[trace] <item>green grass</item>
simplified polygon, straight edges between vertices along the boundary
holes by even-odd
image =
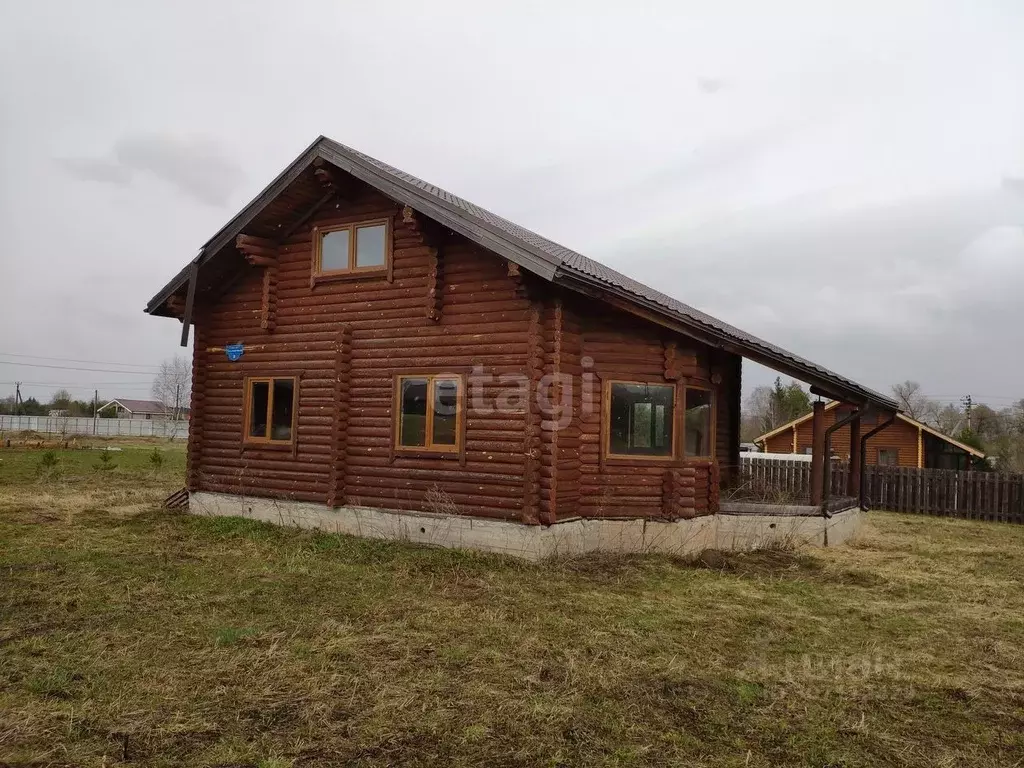
[[[29,485],[41,481],[53,481],[77,488],[90,488],[138,481],[154,484],[182,484],[185,459],[185,446],[183,441],[152,440],[144,442],[140,439],[124,443],[88,437],[81,447],[73,449],[47,448],[38,450],[16,449],[0,449],[0,492],[6,487]],[[105,477],[105,472],[112,472],[116,477]],[[155,462],[152,457],[157,453],[161,458]]]
[[[36,473],[41,451],[0,451],[0,763],[167,766],[487,765],[492,766],[921,766],[1014,765],[1024,754],[1024,528],[875,513],[869,534],[853,547],[795,553],[770,552],[714,558],[714,568],[663,557],[591,557],[534,565],[504,558],[291,530],[239,519],[192,517],[158,510],[158,498],[181,484],[180,453],[155,472],[142,446],[122,453],[115,471],[96,470],[94,456],[60,455],[61,475],[51,480]]]

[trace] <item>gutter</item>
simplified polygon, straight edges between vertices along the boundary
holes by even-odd
[[[822,502],[821,506],[822,516],[826,518],[831,518],[831,513],[828,508],[832,482],[831,473],[831,439],[834,432],[858,418],[867,410],[867,406],[858,406],[849,415],[836,421],[832,426],[826,428],[824,438],[824,460],[826,464],[826,476],[823,480],[822,487]],[[861,472],[863,477],[863,463],[862,461]]]
[[[861,437],[861,470],[859,494],[859,502],[861,511],[867,511],[868,508],[865,502],[866,468],[867,449],[868,439],[894,423],[896,419],[897,413],[893,411],[887,420],[865,434]]]

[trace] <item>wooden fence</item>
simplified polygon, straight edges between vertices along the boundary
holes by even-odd
[[[871,508],[905,512],[1024,524],[1024,474],[908,468],[871,465],[864,468],[866,500]],[[776,489],[797,497],[809,497],[811,462],[752,458],[744,455],[741,459],[742,475],[756,487]],[[847,463],[833,462],[830,470],[832,495],[845,495],[849,468]]]

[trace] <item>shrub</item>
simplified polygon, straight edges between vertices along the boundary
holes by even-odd
[[[47,475],[56,472],[59,465],[59,458],[57,452],[52,450],[47,450],[42,455],[39,462],[39,468],[41,473]]]
[[[157,471],[163,466],[164,460],[164,455],[158,448],[154,447],[153,451],[150,453],[149,460],[154,470]]]
[[[96,465],[96,468],[101,471],[109,471],[117,467],[113,462],[113,458],[111,454],[108,450],[104,449],[99,456],[99,464]]]

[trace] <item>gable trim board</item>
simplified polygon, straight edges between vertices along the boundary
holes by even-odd
[[[902,413],[897,412],[896,417],[917,429],[919,433],[919,465],[923,460],[923,433],[928,433],[978,458],[985,458],[984,452],[963,443],[937,430]],[[754,444],[759,444],[788,430],[794,430],[794,445],[796,444],[795,429],[800,425],[813,417],[813,411],[778,427],[754,439]],[[833,401],[826,405],[825,410],[829,411],[842,403]]]
[[[471,241],[547,281],[586,295],[598,294],[603,299],[614,299],[627,311],[718,348],[746,357],[816,386],[841,399],[875,406],[885,411],[897,411],[898,405],[894,400],[772,344],[752,336],[569,249],[536,234],[448,192],[321,135],[271,183],[204,245],[197,256],[148,302],[145,312],[157,315],[171,315],[165,304],[171,296],[194,283],[194,272],[210,261],[319,157],[398,202],[407,205]]]

